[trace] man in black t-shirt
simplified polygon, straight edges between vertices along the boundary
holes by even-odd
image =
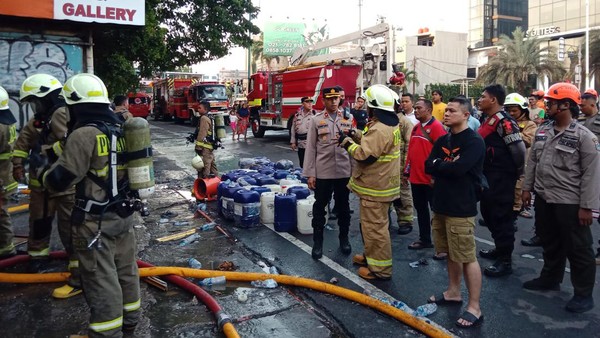
[[[368,121],[368,116],[367,112],[363,107],[365,103],[365,98],[361,96],[356,99],[356,101],[355,106],[350,111],[353,116],[355,121],[356,121],[356,125],[357,129],[363,131]]]
[[[451,131],[437,140],[425,164],[425,172],[431,175],[433,183],[432,208],[434,215],[432,221],[432,232],[436,252],[448,252],[448,268],[449,284],[446,291],[431,297],[428,302],[440,305],[462,303],[460,276],[462,271],[466,283],[469,297],[467,307],[456,323],[458,327],[467,328],[477,326],[482,322],[483,316],[480,307],[481,279],[481,270],[475,253],[474,222],[477,211],[477,201],[485,180],[482,173],[485,154],[484,142],[478,134],[469,128],[467,122],[470,115],[467,100],[462,98],[454,98],[448,103],[444,115],[444,123]]]

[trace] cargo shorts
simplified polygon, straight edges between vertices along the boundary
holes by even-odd
[[[437,252],[447,252],[452,261],[460,263],[469,263],[477,261],[474,235],[475,217],[451,217],[434,213],[432,221],[432,232],[434,245]]]

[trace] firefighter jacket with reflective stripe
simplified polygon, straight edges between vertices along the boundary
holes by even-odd
[[[375,119],[367,124],[368,130],[360,137],[360,144],[355,143],[348,138],[344,141],[343,145],[351,156],[356,162],[348,187],[362,199],[387,202],[400,198],[400,186],[401,162],[400,157],[405,155],[400,152],[401,142],[400,129],[396,126],[388,126]]]
[[[94,126],[87,125],[74,130],[69,136],[68,141],[62,154],[54,165],[45,173],[45,178],[55,170],[61,170],[60,174],[66,179],[70,180],[69,185],[73,185],[84,180],[84,198],[101,202],[109,199],[106,189],[98,185],[88,176],[88,172],[99,178],[103,181],[107,180],[109,176],[109,159],[111,147],[111,141],[107,135]],[[125,138],[121,137],[117,141],[117,153],[120,154],[126,152]],[[117,180],[121,181],[126,174],[126,165],[117,166]],[[51,191],[53,187],[48,187]]]
[[[195,150],[202,150],[200,148],[213,149],[212,139],[213,135],[213,131],[212,120],[205,114],[200,117],[199,124],[199,129],[198,134],[195,145]]]
[[[37,176],[37,170],[31,164],[33,158],[48,158],[48,151],[54,151],[59,157],[67,132],[67,112],[66,107],[62,106],[55,110],[47,122],[43,124],[39,124],[35,119],[30,119],[20,132],[13,150],[13,157],[12,161],[14,165],[22,165],[25,158],[29,158],[30,163],[29,174],[29,188],[36,190],[43,190],[40,182],[41,178]],[[75,193],[73,188],[63,192],[51,195],[56,196]]]
[[[402,155],[400,165],[402,170],[405,166],[408,153],[408,146],[410,141],[412,129],[413,129],[413,124],[409,118],[402,113],[398,113],[397,115],[399,119],[399,123],[398,127],[400,131],[401,137],[401,144],[400,148]]]
[[[8,125],[0,124],[0,182],[1,188],[0,192],[3,198],[17,190],[18,183],[13,178],[12,172],[13,166],[11,160],[13,148],[16,138],[16,128],[15,124]]]
[[[351,161],[348,152],[342,148],[338,146],[338,139],[341,132],[345,133],[352,128],[352,122],[348,119],[344,118],[341,111],[331,114],[326,111],[323,111],[313,116],[308,132],[303,171],[303,176],[308,177],[314,177],[320,179],[330,179],[347,178],[351,176]]]

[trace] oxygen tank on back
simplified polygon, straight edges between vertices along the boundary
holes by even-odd
[[[215,134],[217,140],[221,140],[226,138],[226,131],[224,122],[224,118],[222,114],[216,114],[214,117]]]
[[[144,119],[139,117],[135,117],[127,120],[123,125],[125,142],[127,149],[127,169],[130,189],[138,192],[141,199],[147,199],[154,191],[155,181],[152,157],[152,151],[150,135],[150,130],[148,122]]]

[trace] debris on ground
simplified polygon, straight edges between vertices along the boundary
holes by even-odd
[[[337,284],[339,282],[337,278],[335,277],[331,278],[331,280],[330,278],[329,283],[333,284]]]
[[[425,258],[421,258],[420,260],[409,263],[409,266],[413,268],[416,268],[420,266],[425,266],[429,264],[427,260]]]
[[[235,271],[237,268],[232,261],[225,261],[218,265],[218,270],[223,271]]]

